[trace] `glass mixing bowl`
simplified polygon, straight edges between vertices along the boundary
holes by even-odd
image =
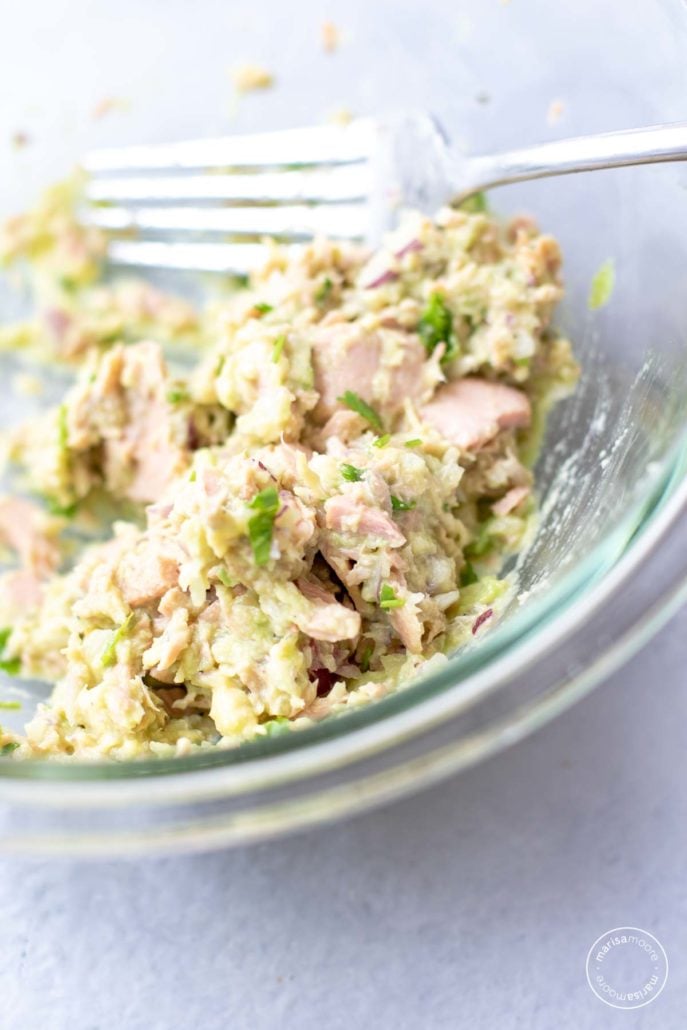
[[[125,764],[0,761],[0,830],[3,849],[106,854],[203,848],[247,841],[340,816],[418,788],[519,739],[583,695],[650,637],[687,594],[685,402],[687,398],[686,326],[687,234],[680,219],[687,206],[687,166],[678,164],[573,177],[493,191],[491,204],[503,215],[530,210],[563,247],[568,294],[557,321],[572,338],[584,372],[576,394],[554,409],[537,469],[541,513],[536,538],[517,563],[519,593],[500,624],[440,670],[381,701],[302,732],[187,758]],[[64,170],[89,145],[312,122],[344,100],[358,114],[419,107],[435,112],[459,148],[476,153],[559,136],[681,119],[685,114],[687,7],[680,1],[640,5],[629,18],[623,4],[590,0],[568,5],[523,0],[461,3],[460,10],[443,3],[350,0],[339,19],[345,35],[340,54],[326,57],[313,41],[321,14],[317,3],[303,0],[298,26],[277,1],[255,3],[252,13],[214,10],[204,25],[193,5],[197,76],[192,93],[178,78],[185,58],[191,8],[176,0],[165,8],[166,35],[161,43],[153,10],[123,2],[115,20],[96,5],[49,7],[38,44],[19,14],[6,50],[14,56],[0,74],[11,76],[15,107],[0,125],[17,129],[35,91],[36,46],[40,46],[42,90],[51,82],[51,112],[82,110],[116,83],[135,100],[130,115],[103,127],[82,118],[71,137],[56,130],[57,113],[36,134],[35,151],[4,162],[0,187],[8,211],[30,200],[29,191]],[[241,103],[230,126],[219,110],[228,38],[238,59],[257,52],[277,71],[278,89]],[[591,277],[607,257],[615,261],[616,285],[609,305],[592,313],[586,306]],[[75,56],[84,38],[109,42],[102,60],[79,66]],[[7,386],[3,394],[2,421],[26,415],[27,401],[14,401]],[[47,44],[52,29],[62,40],[58,55]],[[0,359],[5,383],[16,358]],[[127,52],[127,70],[108,56]],[[37,694],[26,689],[24,719]]]

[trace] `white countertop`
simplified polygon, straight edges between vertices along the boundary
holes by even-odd
[[[349,822],[251,848],[189,858],[124,862],[0,861],[0,1026],[9,1030],[124,1030],[327,1028],[590,1030],[620,1026],[677,1030],[685,1025],[687,934],[685,851],[687,844],[687,611],[675,619],[628,668],[537,735],[442,786]],[[396,70],[388,82],[389,101],[435,106],[425,66],[446,86],[451,74],[473,95],[483,87],[477,61],[449,70],[432,57],[444,32],[469,41],[470,26],[453,4],[352,0],[341,9],[310,0],[290,4],[119,0],[27,0],[15,7],[0,36],[0,207],[30,199],[38,184],[62,172],[85,145],[217,131],[254,125],[258,110],[270,126],[293,114],[296,96],[302,120],[313,120],[341,104],[368,111],[381,86],[372,69],[379,54]],[[607,1009],[591,992],[585,977],[585,955],[597,936],[618,925],[640,926],[658,936],[672,964],[668,985],[656,1003],[632,1013]],[[231,122],[227,66],[244,57],[277,68],[281,88],[263,97],[247,97]],[[317,52],[318,26],[327,15],[340,22],[360,71]],[[89,112],[104,95],[134,99],[132,109],[92,124]],[[32,139],[27,151],[10,155],[9,135],[24,130]],[[415,40],[425,56],[401,75],[400,62]],[[169,103],[181,71],[185,77],[184,104]],[[498,98],[484,117],[486,133],[492,132],[500,111]],[[427,28],[428,5],[434,10],[434,30]]]
[[[169,1030],[197,1026],[207,1030],[264,1030],[367,1027],[421,1030],[464,1028],[511,1030],[595,1030],[614,1027],[677,1030],[685,1025],[687,930],[685,855],[687,816],[687,690],[687,612],[683,612],[631,665],[557,721],[509,751],[430,791],[339,825],[244,849],[188,858],[123,862],[0,861],[0,1025],[16,1030]],[[665,947],[671,967],[667,988],[651,1005],[633,1012],[611,1010],[594,997],[585,979],[585,954],[598,935],[620,925],[638,926],[654,934]]]

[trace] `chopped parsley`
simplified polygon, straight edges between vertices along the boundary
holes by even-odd
[[[0,710],[21,710],[21,702],[17,701],[0,701]]]
[[[362,652],[360,659],[360,668],[363,673],[365,673],[369,671],[371,659],[374,652],[374,644],[368,644]]]
[[[20,745],[16,742],[10,742],[0,747],[0,755],[6,756],[18,749]]]
[[[68,413],[66,405],[62,403],[57,410],[57,422],[58,446],[61,452],[68,452]]]
[[[406,502],[394,495],[391,495],[391,500],[392,510],[395,512],[405,512],[414,509],[416,505],[416,501]]]
[[[363,479],[364,471],[350,464],[344,463],[341,467],[341,474],[344,479],[349,482],[359,482]]]
[[[272,486],[263,490],[253,498],[248,507],[257,513],[248,520],[248,533],[251,544],[256,565],[261,566],[265,565],[269,562],[273,535],[274,521],[279,509],[279,497],[276,488]]]
[[[612,259],[607,259],[600,267],[595,274],[593,278],[588,299],[588,306],[591,310],[595,310],[605,305],[609,301],[613,291],[615,283],[615,271]]]
[[[460,210],[473,214],[488,212],[488,205],[486,197],[483,192],[478,192],[473,194],[460,203]]]
[[[259,317],[272,311],[274,306],[264,302],[257,302],[253,307],[250,313]]]
[[[126,636],[133,623],[135,617],[133,611],[127,617],[123,623],[112,633],[110,641],[102,653],[101,660],[102,666],[106,668],[114,666],[117,658],[116,651],[117,646]]]
[[[12,632],[11,628],[4,628],[0,630],[0,670],[11,676],[16,676],[20,670],[20,658],[15,658],[5,659],[4,656],[5,649]],[[8,706],[13,703],[7,703]]]
[[[319,286],[315,292],[314,297],[315,302],[319,305],[324,305],[328,300],[333,289],[333,281],[327,276]]]
[[[171,387],[166,395],[168,403],[175,405],[186,401],[190,398],[187,390],[184,386]]]
[[[357,394],[350,390],[346,390],[344,394],[338,397],[338,401],[344,404],[351,410],[355,412],[365,419],[368,423],[378,430],[382,430],[382,422],[378,413],[370,406]]]
[[[49,514],[56,516],[68,518],[73,518],[78,510],[78,506],[76,502],[66,505],[61,504],[53,498],[47,497],[45,501]]]
[[[396,593],[393,587],[387,583],[381,586],[380,597],[380,606],[382,609],[389,610],[403,607],[406,599],[397,597]]]
[[[490,531],[490,524],[486,523],[480,527],[477,537],[465,547],[465,555],[471,558],[483,556],[492,548],[494,541]]]
[[[281,358],[286,341],[286,335],[281,334],[274,340],[271,362],[277,364]]]
[[[418,332],[428,354],[431,355],[439,344],[444,343],[446,347],[446,351],[441,361],[446,362],[454,358],[458,352],[458,343],[453,330],[453,317],[442,294],[438,292],[433,292],[430,297],[418,324]]]
[[[407,448],[415,448],[422,445],[422,439],[416,438],[405,442],[404,446]]]
[[[217,577],[224,586],[228,588],[231,588],[236,585],[234,580],[232,580],[225,568],[221,567],[216,570]]]
[[[391,435],[387,433],[381,436],[373,442],[373,446],[380,449],[385,447],[390,441]]]
[[[473,584],[478,581],[478,577],[472,564],[467,560],[460,574],[460,586],[465,587]]]

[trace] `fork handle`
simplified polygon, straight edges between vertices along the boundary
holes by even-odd
[[[478,156],[460,161],[460,182],[458,186],[456,200],[461,200],[480,190],[523,181],[587,171],[628,166],[687,160],[687,123],[683,122],[559,140],[491,156]]]

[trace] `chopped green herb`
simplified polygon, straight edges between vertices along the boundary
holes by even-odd
[[[186,401],[190,398],[187,389],[181,385],[177,387],[172,387],[167,393],[167,399],[168,403],[175,405]]]
[[[373,446],[380,449],[385,447],[389,443],[392,435],[387,433],[381,436],[373,442]]]
[[[338,397],[338,401],[344,404],[351,410],[360,415],[371,425],[378,430],[382,430],[382,422],[380,417],[376,411],[371,407],[357,394],[350,390],[346,390],[344,394]]]
[[[460,210],[473,214],[488,212],[488,205],[486,197],[483,192],[478,192],[473,194],[460,203]]]
[[[269,562],[273,535],[274,521],[279,509],[279,496],[275,487],[268,487],[256,495],[248,506],[257,513],[248,520],[248,533],[252,548],[256,565],[261,566],[265,565]]]
[[[477,537],[465,547],[465,555],[471,558],[480,557],[487,553],[493,545],[493,538],[491,535],[489,522],[480,527]]]
[[[473,584],[478,581],[478,577],[472,564],[469,561],[465,563],[460,575],[460,586],[465,587]]]
[[[218,578],[223,585],[228,588],[232,588],[235,584],[235,583],[228,574],[227,570],[222,567],[218,568],[216,573]]]
[[[249,275],[237,273],[231,277],[237,287],[242,288],[246,288],[250,284],[250,279]]]
[[[381,587],[380,596],[380,607],[386,610],[396,609],[404,606],[405,602],[405,598],[398,598],[394,589],[389,584],[385,584]]]
[[[405,442],[404,446],[408,448],[415,448],[422,445],[422,439],[416,438]]]
[[[10,742],[0,747],[0,755],[5,756],[10,754],[19,748],[19,743],[15,742]]]
[[[267,303],[261,302],[257,302],[252,309],[252,313],[261,316],[270,312],[273,310],[273,306]]]
[[[609,301],[613,291],[615,282],[615,271],[612,259],[607,259],[599,268],[593,278],[588,300],[588,305],[591,310],[597,309],[603,306]]]
[[[327,275],[315,292],[314,297],[315,302],[319,305],[324,305],[327,301],[333,289],[333,282]]]
[[[391,495],[391,500],[392,510],[395,512],[405,512],[414,509],[416,505],[416,501],[406,502],[394,495]]]
[[[69,435],[68,430],[68,413],[66,405],[62,403],[57,410],[57,421],[58,443],[59,450],[63,452],[68,451],[68,439]]]
[[[197,478],[197,471],[194,467],[194,469],[192,469],[189,475],[189,481],[192,482],[196,482]]]
[[[21,702],[17,701],[0,701],[0,710],[21,710]]]
[[[62,505],[53,498],[47,497],[45,501],[48,511],[52,515],[67,518],[73,518],[78,510],[78,504],[75,502],[68,505]]]
[[[132,612],[127,617],[120,627],[113,632],[109,643],[104,650],[101,657],[101,665],[106,668],[114,666],[116,662],[116,650],[117,646],[126,636],[134,620],[134,613]]]
[[[282,355],[286,341],[286,335],[282,334],[274,340],[272,355],[272,363],[278,363]]]
[[[75,292],[78,288],[78,283],[74,279],[64,276],[59,278],[59,284],[62,289],[67,293],[71,294]]]
[[[0,630],[0,670],[11,676],[15,676],[19,673],[21,665],[19,658],[14,658],[6,659],[3,657],[7,644],[12,632],[12,628],[4,628]]]
[[[446,351],[441,360],[446,362],[454,358],[458,352],[458,343],[453,330],[453,317],[442,294],[435,291],[430,297],[418,324],[418,332],[427,351],[430,356],[441,342],[446,345]]]
[[[362,480],[364,475],[364,471],[350,464],[344,463],[341,467],[341,474],[344,479],[349,482],[358,482]]]
[[[360,658],[360,668],[363,673],[369,672],[370,662],[374,652],[374,648],[373,644],[368,644],[363,651]]]

